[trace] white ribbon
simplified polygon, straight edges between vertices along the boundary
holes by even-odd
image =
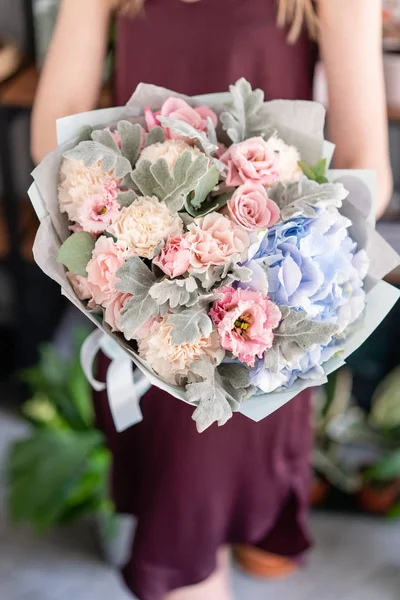
[[[82,368],[93,389],[100,391],[107,390],[110,407],[116,429],[120,432],[139,422],[143,419],[140,407],[140,399],[147,392],[151,385],[148,379],[139,369],[133,370],[131,360],[115,342],[100,330],[96,329],[87,337],[82,346],[80,356]],[[106,378],[106,383],[96,380],[93,375],[93,363],[100,349],[111,361]]]

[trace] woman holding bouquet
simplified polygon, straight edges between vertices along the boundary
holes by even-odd
[[[149,82],[191,95],[220,91],[241,77],[246,77],[254,88],[262,88],[268,98],[311,99],[316,50],[309,36],[318,36],[328,78],[330,139],[336,144],[336,167],[377,169],[380,203],[377,212],[382,213],[389,196],[391,182],[381,58],[381,9],[379,0],[318,0],[315,10],[311,0],[266,0],[87,0],[63,0],[53,42],[45,65],[33,115],[32,142],[33,154],[38,161],[56,145],[55,120],[66,115],[94,109],[99,92],[111,14],[117,9],[117,35],[115,89],[116,105],[125,104],[140,81]],[[310,391],[306,391],[258,424],[237,413],[222,429],[215,426],[198,435],[191,419],[192,408],[153,387],[142,400],[143,422],[118,435],[114,430],[105,393],[95,397],[99,425],[106,431],[114,458],[113,479],[114,499],[119,512],[135,514],[139,521],[131,556],[123,571],[126,583],[140,600],[227,600],[230,596],[227,572],[227,546],[234,545],[239,562],[250,572],[265,576],[292,571],[309,544],[306,525],[309,483],[310,425]],[[108,363],[103,359],[101,369],[104,376]]]

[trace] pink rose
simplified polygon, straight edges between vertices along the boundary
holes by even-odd
[[[156,126],[160,124],[157,117],[162,116],[168,117],[172,119],[183,121],[194,127],[197,131],[207,131],[207,119],[210,118],[215,128],[218,120],[216,115],[208,106],[203,106],[191,108],[188,103],[181,99],[177,98],[170,98],[164,102],[160,111],[154,113],[148,108],[144,110],[147,127],[149,131]],[[181,137],[171,131],[171,130],[167,129],[165,131],[168,139]]]
[[[240,258],[248,248],[249,244],[249,237],[246,231],[231,220],[220,213],[213,212],[189,225],[186,236],[186,242],[190,250],[190,270],[200,273],[203,273],[213,266],[223,265],[228,262],[234,257]]]
[[[119,292],[117,290],[109,299],[106,306],[104,314],[104,318],[105,322],[109,324],[113,332],[120,331],[119,323],[121,310],[128,302],[132,298],[132,294]]]
[[[214,322],[223,348],[232,353],[242,362],[253,367],[255,363],[255,357],[262,358],[264,351],[272,346],[274,336],[273,331],[278,325],[281,318],[281,314],[279,308],[265,296],[258,292],[247,289],[225,287],[218,291],[224,295],[214,303],[210,311],[210,315]]]
[[[249,180],[263,185],[269,187],[273,186],[278,179],[279,175],[278,168],[278,157],[274,152],[261,137],[254,137],[237,144],[233,144],[219,159],[228,166],[228,172],[225,183],[229,186],[239,186]]]
[[[71,272],[67,272],[67,277],[73,288],[77,297],[81,300],[90,300],[92,297],[92,293],[88,282],[88,278],[83,276],[77,275]]]
[[[280,213],[279,208],[275,202],[268,198],[267,193],[263,185],[248,181],[236,189],[233,195],[227,203],[227,210],[231,219],[244,228],[250,231],[273,226],[279,219]]]
[[[152,262],[170,277],[173,278],[177,277],[183,274],[189,269],[190,263],[190,251],[188,245],[184,236],[180,235],[168,238],[166,244],[159,255]]]
[[[96,242],[92,257],[87,266],[88,281],[94,300],[96,304],[106,306],[107,302],[111,300],[112,296],[115,292],[115,284],[119,281],[116,274],[119,268],[124,264],[127,254],[125,247],[109,237],[101,236]]]
[[[109,226],[117,220],[120,216],[120,206],[118,200],[119,189],[116,181],[111,180],[98,187],[98,192],[88,195],[78,209],[77,218],[78,223],[82,226],[83,230],[93,234],[101,233]]]

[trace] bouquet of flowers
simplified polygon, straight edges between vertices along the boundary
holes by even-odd
[[[29,192],[42,220],[35,246],[36,261],[51,276],[60,282],[67,296],[116,342],[151,382],[196,406],[193,416],[200,432],[216,421],[222,426],[238,409],[259,420],[307,386],[319,384],[370,334],[399,296],[394,289],[379,303],[379,280],[398,263],[398,258],[375,232],[362,203],[372,196],[360,173],[344,180],[344,173],[327,172],[332,147],[323,140],[324,109],[314,102],[264,101],[263,93],[241,78],[228,93],[193,99],[154,86],[140,85],[125,108],[94,112],[60,121],[60,147],[33,172],[35,183]],[[374,256],[379,245],[380,258]]]

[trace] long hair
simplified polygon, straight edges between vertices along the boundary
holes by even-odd
[[[281,27],[290,26],[289,33],[287,38],[289,43],[295,43],[299,36],[304,23],[306,24],[310,37],[315,40],[318,36],[318,21],[313,4],[313,0],[278,0],[277,26]],[[133,16],[139,16],[144,11],[145,0],[115,0],[118,9],[121,13]]]

